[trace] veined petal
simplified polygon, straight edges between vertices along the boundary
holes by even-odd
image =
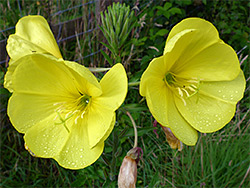
[[[241,70],[237,78],[231,81],[210,82],[202,82],[200,89],[200,93],[217,99],[226,102],[234,104],[238,102],[243,96],[246,85],[246,83],[243,72]]]
[[[196,30],[194,29],[186,29],[176,34],[168,40],[167,41],[167,42],[164,49],[164,54],[163,52],[164,56],[167,52],[171,52],[173,48],[178,41],[179,40],[183,37],[183,36],[188,34],[189,35],[193,35],[193,33],[192,32]],[[186,42],[181,45],[183,45],[187,44]],[[191,36],[187,36],[189,37]],[[183,47],[182,49],[184,49]]]
[[[36,15],[34,16],[26,16],[20,19],[16,25],[16,33],[13,35],[16,35],[23,39],[23,41],[27,40],[23,44],[19,42],[16,42],[21,46],[15,46],[12,42],[16,43],[15,42],[15,37],[11,38],[8,42],[7,46],[7,50],[10,57],[16,59],[20,54],[16,53],[17,48],[21,48],[25,45],[25,51],[21,54],[23,55],[28,55],[26,54],[28,46],[26,45],[34,43],[30,46],[31,54],[34,49],[33,48],[35,45],[43,49],[54,56],[58,58],[62,58],[62,57],[57,44],[48,24],[46,20],[41,16]]]
[[[191,127],[188,123],[182,116],[179,112],[174,103],[174,99],[172,91],[160,82],[160,80],[151,80],[151,87],[147,89],[146,98],[147,103],[150,110],[150,111],[154,117],[162,126],[169,127],[177,138],[187,145],[195,145],[196,142],[198,137],[197,131]],[[163,81],[162,82],[165,84]]]
[[[15,70],[12,76],[12,86],[15,92],[22,93],[43,95],[58,96],[71,96],[80,95],[74,83],[76,82],[74,78],[68,68],[64,65],[63,60],[59,60],[52,56],[43,54],[36,54],[32,55],[28,55],[16,61],[21,61]]]
[[[36,123],[33,127],[29,128],[25,134],[24,138],[25,142],[28,147],[36,156],[41,157],[48,158],[52,158],[62,150],[62,148],[66,142],[70,134],[63,124],[56,124],[54,120],[54,119],[56,115],[55,113],[49,116],[41,121]],[[66,125],[68,129],[71,129],[71,127],[73,123],[71,122]]]
[[[203,81],[222,81],[231,80],[235,79],[238,75],[240,71],[240,67],[238,59],[236,54],[232,48],[228,45],[223,43],[216,43],[211,45],[200,52],[191,58],[184,59],[184,55],[183,57],[181,53],[179,60],[175,64],[172,71],[176,74],[183,78],[197,78]]]
[[[196,30],[198,34],[195,35],[195,38],[190,38],[190,42],[193,46],[194,44],[192,51],[199,51],[199,47],[204,46],[204,47],[209,46],[212,44],[220,41],[219,36],[219,34],[216,28],[209,22],[203,19],[199,18],[188,18],[183,20],[173,27],[169,34],[167,39],[166,46],[167,46],[169,41],[176,35],[184,31],[185,30]],[[204,48],[200,49],[201,50]]]
[[[100,104],[93,98],[92,99],[87,113],[82,120],[87,122],[87,128],[89,139],[89,144],[90,148],[94,148],[100,141],[104,140],[103,137],[105,137],[109,132],[108,136],[109,135],[113,128],[114,124],[113,119],[115,114],[113,109],[110,109]]]
[[[60,98],[55,96],[41,95],[26,94],[18,93],[13,93],[9,100],[8,107],[8,114],[13,126],[19,131],[17,132],[25,133],[29,128],[33,126],[38,122],[48,117],[52,114],[54,114],[54,118],[56,116],[55,111],[58,106],[53,105],[60,101],[64,101],[65,99],[61,97]]]
[[[165,126],[168,125],[168,114],[167,116],[168,108],[168,104],[170,101],[169,95],[170,95],[171,90],[168,88],[167,87],[163,80],[155,77],[151,77],[144,81],[146,82],[142,83],[145,84],[145,95],[147,103],[148,106],[150,111],[156,120],[161,124]]]
[[[72,169],[79,169],[84,168],[90,165],[96,161],[102,153],[103,151],[104,146],[104,142],[99,142],[95,147],[91,148],[89,145],[89,137],[87,127],[88,125],[86,121],[80,119],[78,124],[73,126],[67,141],[64,145],[62,149],[54,158],[62,167]]]
[[[171,70],[174,74],[180,77],[185,78],[191,78],[202,79],[206,81],[218,81],[231,80],[235,78],[238,74],[240,69],[238,59],[236,54],[232,48],[219,39],[218,33],[215,27],[209,22],[199,18],[189,18],[184,20],[175,26],[171,31],[167,40],[164,53],[165,55],[169,54],[167,60],[172,65]]]
[[[163,84],[164,83],[163,80],[167,72],[169,67],[168,66],[166,60],[166,56],[161,56],[157,58],[154,58],[150,63],[146,70],[144,72],[141,78],[140,85],[140,95],[145,96],[146,94],[147,87],[151,87],[154,85],[150,85],[146,83],[149,78],[150,80],[152,76],[153,77],[157,80]]]
[[[226,125],[233,117],[235,113],[235,109],[236,105],[228,102],[224,101],[205,95],[200,92],[200,93],[197,94],[189,98],[185,99],[186,103],[186,105],[184,105],[183,101],[176,97],[175,98],[175,102],[181,114],[192,127],[201,132],[206,133],[214,132],[220,129]]]
[[[96,78],[89,70],[89,69],[77,63],[68,61],[64,61],[64,62],[69,68],[71,72],[74,76],[76,79],[77,84],[78,82],[78,90],[81,92],[86,94],[90,96],[99,96],[102,94],[102,90],[101,87]]]
[[[194,48],[197,43],[196,38],[197,40],[196,35],[199,34],[199,31],[194,29],[187,29],[178,33],[174,36],[168,41],[167,42],[164,50],[165,62],[166,62],[168,66],[168,70],[171,70],[172,72],[176,72],[176,70],[179,70],[179,66],[183,66],[178,62],[185,60],[191,56],[193,56],[199,52],[205,46],[199,46],[199,48]],[[202,43],[202,45],[208,45]]]
[[[98,104],[102,104],[102,105],[106,106],[115,111],[122,104],[125,99],[127,92],[128,86],[128,82],[126,72],[122,64],[119,63],[115,65],[104,75],[105,76],[101,79],[100,84],[103,92],[101,96],[97,98],[96,99]]]
[[[108,131],[107,129],[104,135],[100,141],[99,140],[99,144],[101,142],[103,142],[108,138],[112,131],[114,127],[116,120],[116,114],[114,111],[112,121],[110,125]]]
[[[10,35],[7,42],[8,42],[6,47],[9,54],[12,60],[16,60],[24,56],[29,54],[42,53],[49,53],[48,51],[38,46],[30,41],[23,38],[15,34],[11,35]],[[11,66],[12,64],[10,61],[9,65]]]

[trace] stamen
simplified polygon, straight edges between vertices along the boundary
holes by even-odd
[[[65,116],[65,118],[66,118],[70,117],[68,116],[73,112],[72,111],[68,112]]]
[[[199,81],[200,80],[196,80],[196,78],[193,80],[187,80],[187,82],[192,83],[193,83],[197,84]]]
[[[193,92],[197,91],[195,90],[197,89],[192,88],[194,87],[189,86],[185,87]]]
[[[80,116],[78,115],[75,119],[75,124],[77,124],[77,121]]]
[[[72,115],[80,111],[81,110],[76,110],[74,111],[73,111]]]
[[[186,94],[188,98],[190,96],[187,90],[183,88],[181,88]]]
[[[58,102],[53,104],[54,106],[58,105],[62,105],[66,103],[67,102]]]
[[[183,97],[183,93],[179,87],[177,88],[180,96]]]
[[[82,120],[83,119],[83,115],[84,115],[86,111],[83,111],[81,115]]]

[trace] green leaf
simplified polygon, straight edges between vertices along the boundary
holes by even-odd
[[[177,8],[173,7],[175,8],[171,8],[169,11],[169,12],[171,16],[177,14],[182,14],[181,9]]]
[[[154,35],[159,36],[163,36],[167,34],[168,34],[169,31],[166,29],[161,29]]]
[[[105,52],[101,50],[102,55],[103,55],[110,65],[111,66],[113,66],[113,64],[112,60]]]

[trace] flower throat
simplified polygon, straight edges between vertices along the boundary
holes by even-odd
[[[197,94],[197,99],[196,103],[198,103],[200,86],[200,79],[195,78],[187,79],[183,78],[179,78],[172,73],[171,72],[167,72],[167,73],[163,79],[163,80],[167,86],[178,92],[178,97],[180,97],[186,107],[186,100],[184,99],[190,98],[195,95]],[[175,91],[174,93],[176,93]]]
[[[59,119],[60,122],[55,122],[55,125],[61,125],[61,124],[65,127],[68,132],[70,132],[68,127],[67,127],[66,123],[69,119],[74,118],[74,121],[76,125],[79,118],[82,118],[83,120],[84,115],[86,112],[88,108],[88,106],[91,101],[91,96],[85,95],[87,94],[81,94],[80,92],[80,96],[78,98],[72,99],[66,102],[53,103],[55,104],[53,105],[59,105],[59,106],[55,111],[57,114],[54,120]]]

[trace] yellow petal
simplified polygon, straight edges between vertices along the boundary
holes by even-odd
[[[20,41],[16,41],[16,43],[15,42],[16,37],[10,38],[7,45],[7,50],[11,58],[17,58],[21,54],[16,53],[21,49],[17,50],[17,48],[21,48],[25,45],[24,51],[21,55],[27,55],[26,53],[28,49],[28,43],[32,44],[30,47],[30,53],[33,53],[31,52],[38,49],[33,49],[34,46],[37,46],[42,49],[46,51],[54,56],[58,58],[62,58],[62,57],[57,44],[48,24],[46,20],[41,16],[35,15],[37,16],[26,16],[20,19],[16,25],[16,33],[13,35],[16,35],[23,39],[23,40],[27,42],[20,43]],[[18,44],[18,46],[15,46],[15,44]],[[14,42],[14,44],[11,43]]]
[[[113,113],[113,116],[112,121],[110,125],[108,131],[107,129],[104,135],[100,141],[98,142],[103,142],[108,138],[112,131],[114,127],[116,120],[116,113]]]
[[[15,34],[11,35],[10,35],[7,42],[8,42],[6,47],[9,55],[10,56],[12,60],[16,60],[24,56],[29,54],[42,53],[49,53],[48,51],[38,46],[30,41],[27,40]],[[10,67],[12,64],[13,63],[9,63]]]
[[[195,33],[192,33],[196,30],[194,29],[186,29],[182,31],[179,31],[181,32],[175,34],[173,37],[169,38],[168,39],[165,46],[164,50],[164,54],[163,52],[164,56],[167,52],[171,52],[171,51],[175,46],[178,41],[185,35],[189,36],[184,38],[190,38],[190,36],[191,36]],[[181,45],[185,45],[188,43],[184,43]],[[184,49],[183,46],[182,48]]]
[[[168,58],[168,62],[172,64],[178,61],[183,64],[187,60],[191,58],[213,44],[220,42],[223,42],[219,39],[219,35],[218,32],[214,26],[209,22],[199,18],[188,18],[183,20],[175,26],[173,28],[170,32],[166,42],[166,45],[164,50],[164,54],[168,51],[170,51],[169,48],[171,49],[171,53],[172,59]],[[182,65],[177,66],[181,68]],[[175,39],[174,45],[172,44]],[[175,67],[176,69],[176,64]]]
[[[196,143],[198,136],[196,130],[191,127],[188,123],[182,116],[177,109],[175,105],[172,91],[168,88],[166,86],[163,80],[161,80],[157,78],[151,77],[150,81],[147,81],[147,83],[150,87],[147,88],[146,95],[146,100],[150,111],[156,120],[162,125],[171,129],[175,136],[185,144],[188,145],[193,145]]]
[[[103,138],[106,134],[111,132],[113,128],[114,124],[113,120],[114,116],[114,112],[113,110],[108,108],[105,106],[101,105],[93,98],[91,101],[87,114],[83,117],[86,117],[82,120],[87,122],[87,129],[89,137],[89,146],[92,148],[96,146]]]
[[[31,151],[38,157],[48,158],[52,158],[59,153],[66,142],[70,134],[65,127],[61,124],[55,124],[54,117],[55,119],[56,113],[54,113],[49,116],[43,120],[35,124],[33,127],[29,128],[25,134],[24,139],[26,144]],[[72,121],[71,124],[67,124],[67,127],[71,129]]]
[[[102,90],[101,87],[96,78],[88,69],[89,68],[84,67],[84,66],[77,63],[76,62],[64,61],[64,62],[69,68],[70,72],[74,75],[75,79],[75,80],[78,84],[77,86],[79,91],[90,96],[99,96],[102,94]]]
[[[13,92],[12,83],[12,75],[19,61],[16,63],[16,61],[15,61],[11,59],[10,58],[9,64],[12,64],[12,66],[9,66],[7,71],[4,77],[4,87],[10,91],[8,92]]]
[[[173,27],[173,29],[171,30],[167,39],[166,45],[168,45],[168,42],[176,35],[184,31],[185,30],[196,30],[197,34],[196,33],[195,38],[190,38],[190,41],[187,43],[194,45],[192,50],[194,52],[198,50],[199,52],[199,47],[204,46],[202,45],[208,46],[212,44],[220,41],[218,32],[216,28],[209,22],[203,19],[199,18],[188,18],[183,20]],[[192,40],[196,39],[195,40],[195,41]],[[185,44],[184,44],[182,45],[187,45]]]
[[[217,81],[230,80],[235,79],[238,74],[240,69],[238,59],[236,54],[234,50],[228,45],[224,43],[219,38],[218,32],[214,26],[209,22],[199,18],[189,18],[182,21],[173,28],[170,33],[167,40],[164,52],[165,55],[168,55],[167,60],[171,65],[171,69],[170,71],[182,78],[197,78],[202,80],[211,81]]]
[[[12,124],[18,131],[22,133],[26,132],[29,128],[33,126],[38,122],[42,120],[55,113],[55,109],[59,106],[54,106],[55,103],[60,101],[64,101],[64,98],[61,97],[61,98],[53,96],[41,95],[37,95],[18,93],[15,92],[10,98],[9,100],[8,107],[8,115]]]
[[[244,76],[243,71],[240,71],[240,73],[237,78],[231,81],[211,82],[203,82],[201,85],[200,89],[200,93],[204,94],[205,95],[210,96],[219,100],[221,100],[225,102],[233,103],[234,104],[238,102],[243,96],[246,85],[246,82]]]
[[[222,81],[235,79],[238,75],[240,71],[239,61],[238,60],[237,55],[234,51],[229,45],[222,43],[216,43],[204,49],[194,56],[190,52],[190,57],[192,56],[192,58],[187,58],[185,59],[180,53],[180,57],[173,67],[171,71],[183,78],[197,78],[206,81]],[[189,51],[185,52],[189,54]]]
[[[155,77],[151,79],[156,79],[163,83],[165,82],[162,82],[164,77],[167,72],[169,68],[167,63],[166,60],[166,56],[161,56],[157,58],[154,58],[150,63],[146,70],[144,72],[141,78],[140,85],[140,95],[144,96],[146,95],[146,91],[148,87],[151,87],[151,85],[147,84],[147,80],[150,80],[152,76],[153,77]]]
[[[95,147],[91,148],[89,145],[89,137],[87,129],[87,125],[85,121],[81,120],[79,120],[79,124],[73,126],[70,134],[67,141],[63,147],[59,154],[57,154],[54,158],[62,167],[72,169],[79,169],[84,168],[90,165],[96,161],[102,153],[103,151],[104,146],[104,142],[102,142],[98,143]]]
[[[46,55],[37,54],[33,55],[29,55],[21,58],[17,61],[21,61],[14,72],[12,76],[12,86],[14,90],[19,93],[36,94],[40,95],[61,96],[73,96],[79,93],[75,84],[75,79],[70,72],[67,67],[63,64],[63,60],[58,60],[52,56]]]
[[[200,93],[186,99],[186,105],[184,105],[184,103],[179,97],[175,97],[175,101],[179,111],[192,127],[201,132],[206,133],[214,132],[220,129],[226,125],[233,117],[235,113],[235,109],[236,105],[231,103],[226,102],[203,94],[200,91]]]
[[[128,86],[128,82],[126,72],[122,64],[119,63],[115,65],[104,75],[105,76],[101,79],[100,84],[103,92],[101,96],[96,99],[98,104],[103,104],[101,105],[107,106],[114,111],[122,104],[125,99],[127,92]]]

